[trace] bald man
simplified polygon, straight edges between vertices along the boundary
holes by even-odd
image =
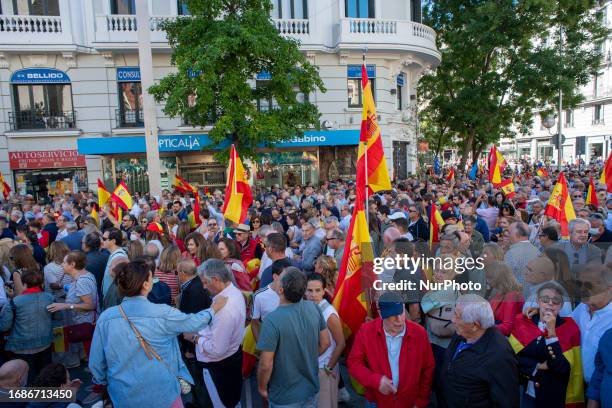
[[[525,268],[524,275],[524,279],[525,283],[524,288],[525,301],[523,311],[529,308],[538,307],[537,298],[537,292],[541,286],[549,282],[553,282],[559,284],[555,279],[555,267],[552,261],[547,257],[543,255],[531,260]],[[559,314],[562,317],[571,316],[572,311],[572,307],[569,296],[564,290],[563,298],[564,302]]]
[[[7,362],[0,366],[0,396],[7,396],[7,388],[25,387],[28,379],[28,372],[29,368],[27,363],[23,360],[19,359],[15,359]],[[13,407],[24,407],[28,404],[24,402],[25,403],[13,403],[7,404],[0,403],[0,407],[8,406]]]

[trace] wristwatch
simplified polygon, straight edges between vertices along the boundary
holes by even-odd
[[[70,304],[70,310],[74,310],[75,307],[74,304]]]

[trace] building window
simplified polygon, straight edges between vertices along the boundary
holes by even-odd
[[[307,4],[308,0],[273,0],[272,18],[279,19],[307,19],[308,15]]]
[[[135,15],[136,13],[135,0],[111,0],[111,14],[118,15]]]
[[[271,98],[268,98],[264,97],[262,98],[258,98],[257,101],[257,110],[260,112],[265,112],[271,110],[273,106],[273,102]],[[268,84],[268,80],[257,80],[256,83],[256,88],[264,90],[267,86]]]
[[[140,82],[121,82],[118,84],[119,108],[117,111],[117,127],[143,127],[144,125],[142,107],[142,88]]]
[[[191,15],[191,14],[188,9],[186,0],[178,0],[177,8],[178,12],[178,15]]]
[[[565,112],[565,119],[564,126],[567,127],[574,127],[574,117],[573,110],[569,109],[568,108]]]
[[[345,0],[345,16],[349,18],[375,18],[375,0]]]
[[[422,19],[421,0],[411,0],[411,21],[421,23]]]
[[[551,146],[538,146],[539,154],[538,159],[547,160],[548,160],[552,159],[553,153],[553,147]]]
[[[13,130],[30,129],[49,129],[75,128],[75,119],[73,110],[71,88],[71,84],[55,84],[27,85],[13,85],[15,109],[15,113],[10,117]]]
[[[403,101],[404,93],[405,75],[402,71],[397,77],[396,82],[396,109],[401,111],[404,107]]]
[[[592,123],[593,125],[602,124],[604,123],[603,109],[603,105],[602,104],[598,104],[593,106],[593,119]]]
[[[59,16],[59,4],[58,0],[13,0],[12,2],[14,14],[21,15],[29,15],[52,16]]]
[[[357,108],[362,107],[362,95],[363,91],[362,86],[362,82],[361,65],[349,65],[347,68],[347,76],[348,106],[350,108]],[[368,75],[374,100],[376,100],[376,81],[375,77],[376,70],[375,65],[368,65],[367,67]]]

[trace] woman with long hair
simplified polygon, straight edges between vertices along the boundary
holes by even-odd
[[[136,259],[138,257],[142,256],[144,253],[144,246],[140,240],[135,240],[133,241],[128,241],[126,247],[128,258],[130,260]]]
[[[177,272],[177,266],[181,259],[181,253],[179,249],[176,245],[171,245],[163,250],[160,256],[159,266],[157,268],[155,272],[154,277],[165,283],[169,286],[171,293],[171,304],[175,305],[176,300],[179,290],[179,282]]]
[[[54,302],[62,302],[65,298],[64,285],[72,283],[72,278],[66,274],[62,266],[64,258],[70,251],[67,245],[61,241],[53,241],[49,247],[49,251],[47,255],[48,263],[43,269],[44,275],[44,288],[45,292],[50,293],[54,298]]]
[[[183,257],[187,257],[192,259],[198,267],[204,260],[201,256],[201,248],[204,244],[205,240],[203,236],[198,232],[192,232],[185,237],[185,252],[183,253]]]
[[[486,276],[487,282],[491,289],[488,294],[487,298],[493,310],[496,326],[505,336],[509,336],[512,331],[516,314],[521,313],[524,302],[523,292],[521,287],[509,266],[501,261],[496,261],[486,266]]]
[[[17,244],[10,249],[9,256],[14,266],[14,270],[12,274],[12,280],[14,284],[14,291],[15,295],[19,295],[25,288],[21,280],[21,275],[24,270],[40,271],[40,267],[34,258],[31,248],[25,244]]]
[[[191,227],[189,221],[183,220],[179,222],[174,242],[178,247],[182,254],[186,251],[185,244],[186,237],[191,233]]]
[[[260,216],[256,215],[250,218],[251,236],[253,239],[258,240],[258,232],[262,225],[262,220]]]
[[[225,237],[219,240],[218,247],[222,259],[232,272],[237,287],[243,291],[251,292],[253,289],[250,282],[251,280],[246,268],[242,261],[240,259],[240,251],[237,242]]]
[[[314,272],[321,274],[325,280],[324,285],[326,298],[329,300],[333,299],[337,276],[338,269],[334,258],[330,256],[324,255],[320,255],[316,260],[314,266]]]
[[[301,224],[299,215],[295,212],[292,212],[287,215],[286,220],[288,227],[287,234],[289,246],[294,249],[298,248],[302,241],[302,237]]]

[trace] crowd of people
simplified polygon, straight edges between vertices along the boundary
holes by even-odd
[[[207,407],[336,407],[343,403],[372,407],[561,407],[565,406],[612,407],[612,196],[602,184],[595,186],[599,205],[584,204],[591,175],[597,179],[599,168],[564,168],[576,219],[570,221],[568,237],[562,237],[560,222],[544,214],[558,174],[536,175],[535,168],[524,164],[514,175],[515,193],[510,197],[489,182],[485,173],[472,178],[456,170],[453,178],[424,176],[393,182],[393,190],[370,195],[365,211],[375,258],[480,258],[483,262],[460,271],[443,261],[430,268],[385,268],[377,278],[386,283],[431,281],[479,284],[464,292],[451,285],[426,291],[421,288],[379,292],[364,288],[363,301],[369,316],[357,331],[350,333],[334,303],[344,252],[350,250],[349,230],[355,201],[355,185],[349,181],[324,182],[320,185],[253,188],[253,202],[246,220],[238,225],[222,217],[223,192],[198,196],[165,190],[161,196],[134,194],[134,207],[117,219],[106,204],[92,215],[97,198],[91,191],[39,199],[15,196],[0,205],[0,316],[1,344],[0,391],[16,386],[48,386],[80,389],[82,382],[70,377],[70,370],[83,365],[92,379],[86,397],[70,404],[22,403],[29,407],[94,406]],[[444,222],[434,246],[430,246],[432,206],[436,206]],[[507,176],[516,169],[508,165]]]

